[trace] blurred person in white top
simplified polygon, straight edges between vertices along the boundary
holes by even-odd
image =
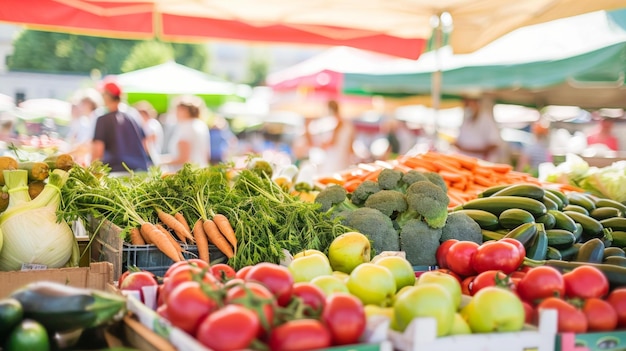
[[[500,158],[500,149],[503,143],[500,135],[500,131],[493,116],[493,104],[487,99],[464,98],[464,119],[454,145],[462,154],[493,162],[498,162]]]
[[[154,164],[157,165],[160,163],[160,159],[163,147],[163,128],[157,119],[157,112],[152,105],[147,101],[143,100],[134,104],[134,107],[138,112],[141,117],[141,126],[143,129],[146,136],[145,142],[150,156]]]
[[[94,89],[87,89],[78,91],[74,99],[75,101],[72,106],[72,121],[70,125],[70,129],[66,137],[66,140],[70,146],[70,153],[80,165],[88,165],[91,160],[91,144],[94,134],[96,120],[98,116],[98,110],[103,104],[101,95]]]
[[[209,164],[210,158],[210,142],[208,125],[202,120],[201,115],[204,111],[205,107],[203,100],[196,96],[189,95],[180,97],[176,103],[176,115],[177,123],[176,128],[169,143],[168,149],[170,153],[161,157],[161,163],[167,171],[173,172],[179,170],[186,163],[191,163],[199,167],[205,167]]]

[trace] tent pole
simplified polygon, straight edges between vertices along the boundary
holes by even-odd
[[[436,146],[438,138],[438,128],[437,124],[440,106],[441,98],[442,74],[440,51],[443,39],[443,27],[440,15],[437,15],[437,21],[433,20],[433,24],[437,24],[433,28],[434,53],[435,55],[435,70],[432,74],[431,81],[431,95],[433,114],[433,133],[430,147],[436,150]]]

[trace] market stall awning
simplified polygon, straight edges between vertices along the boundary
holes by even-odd
[[[590,1],[568,0],[438,0],[396,0],[392,1],[366,0],[230,0],[130,0],[102,1],[80,0],[29,0],[27,7],[23,0],[4,0],[0,9],[0,21],[21,24],[48,30],[70,31],[75,33],[140,38],[155,36],[168,40],[187,40],[217,38],[234,40],[350,46],[415,59],[422,53],[426,42],[432,33],[431,16],[449,12],[454,22],[454,29],[450,37],[450,43],[457,53],[471,52],[516,28],[555,19],[603,9],[614,9],[624,6],[623,0],[598,0]]]

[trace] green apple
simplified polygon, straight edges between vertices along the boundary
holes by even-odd
[[[453,300],[455,311],[459,309],[461,302],[462,294],[462,290],[461,286],[456,278],[451,275],[442,272],[436,271],[428,271],[421,274],[417,280],[416,285],[418,286],[422,284],[434,283],[443,286],[449,293]]]
[[[394,277],[396,284],[397,291],[406,286],[410,286],[414,285],[416,280],[415,273],[411,264],[405,259],[399,256],[387,256],[376,260],[375,264],[384,266],[388,268],[392,273]]]
[[[502,288],[493,286],[481,289],[474,295],[469,303],[461,310],[461,315],[466,319],[471,330],[475,333],[508,332],[518,331],[522,329],[525,321],[525,314],[523,305],[520,299],[512,291]]]
[[[394,319],[393,318],[393,308],[391,307],[383,307],[375,305],[365,305],[364,308],[365,313],[368,318],[372,316],[374,316],[378,315],[386,317],[390,320]]]
[[[364,305],[371,304],[382,306],[388,306],[392,303],[396,291],[395,280],[391,271],[386,267],[370,263],[362,263],[355,268],[350,274],[347,284],[350,293],[356,296],[362,301]]]
[[[332,270],[326,257],[315,254],[314,255],[302,256],[292,260],[288,266],[288,268],[294,278],[294,282],[309,282],[315,277],[332,274]]]
[[[403,287],[397,291],[394,297],[394,302],[404,293],[410,290],[414,287],[414,285],[412,286],[407,286]]]
[[[332,275],[340,279],[346,283],[349,278],[349,274],[343,272],[337,271],[333,271]]]
[[[371,249],[371,245],[369,239],[363,234],[356,232],[347,232],[335,238],[330,244],[328,252],[328,257],[331,266],[335,271],[339,271],[350,274],[352,270],[360,264],[365,263],[370,261]]]
[[[311,283],[317,286],[322,289],[326,296],[330,296],[332,294],[336,292],[340,292],[349,293],[349,291],[345,282],[339,278],[335,276],[331,275],[327,275],[325,276],[319,276],[311,280]]]
[[[471,330],[467,322],[462,316],[460,313],[455,313],[455,314],[452,326],[449,335],[471,334]]]
[[[394,319],[397,324],[397,329],[403,332],[413,319],[419,317],[430,317],[435,319],[437,324],[437,336],[444,336],[449,334],[454,321],[455,311],[454,305],[448,292],[442,285],[434,284],[422,284],[409,289],[397,298],[394,304]]]
[[[307,249],[302,251],[301,251],[294,255],[293,258],[295,259],[303,256],[316,255],[320,255],[327,259],[327,256],[322,252],[318,250],[312,249]]]

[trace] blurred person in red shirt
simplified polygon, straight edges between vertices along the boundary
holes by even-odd
[[[612,133],[613,124],[614,124],[613,120],[609,118],[602,118],[599,123],[596,131],[592,133],[587,136],[587,143],[590,147],[595,144],[601,144],[607,146],[610,150],[617,151],[619,150],[619,143],[617,138]]]

